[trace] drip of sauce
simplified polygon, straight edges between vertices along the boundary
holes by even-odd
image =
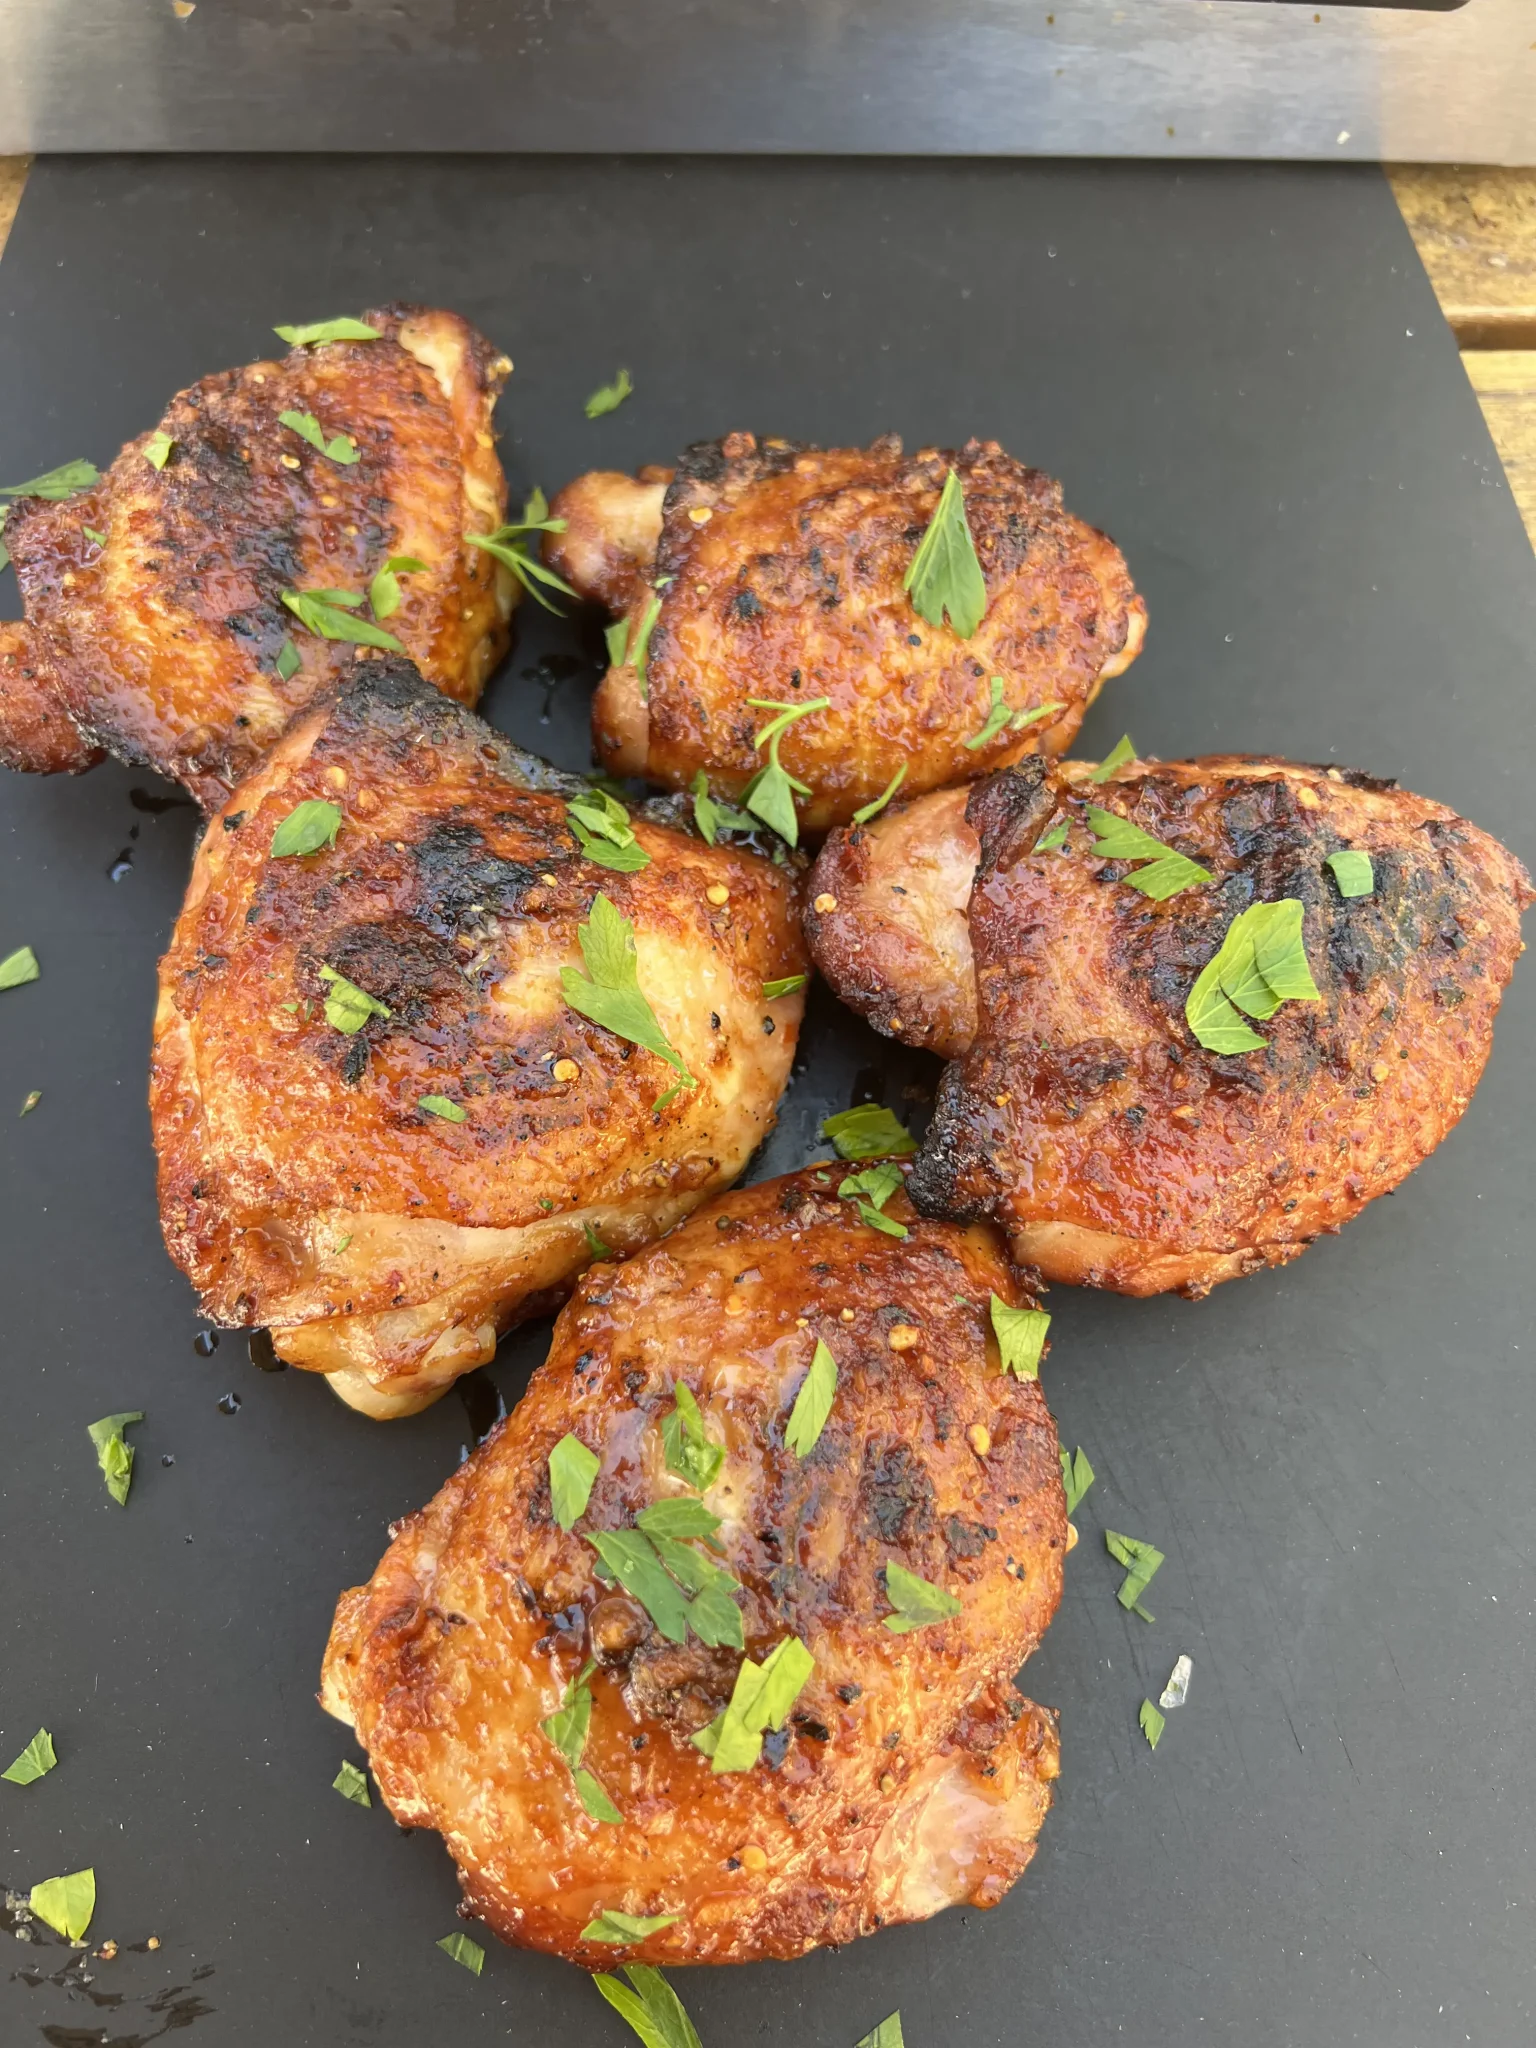
[[[188,795],[178,792],[160,794],[136,787],[129,791],[129,802],[135,810],[157,816],[175,808],[195,808],[194,800]]]
[[[220,1341],[219,1332],[211,1327],[199,1331],[192,1341],[192,1347],[197,1355],[206,1358],[211,1357],[217,1349]]]
[[[238,1412],[242,1404],[241,1396],[235,1392],[231,1391],[220,1397],[216,1405],[220,1411],[228,1415],[232,1415]]]
[[[460,1377],[456,1383],[458,1392],[466,1413],[475,1446],[482,1444],[507,1411],[500,1388],[485,1370],[480,1369]]]
[[[251,1363],[263,1372],[281,1372],[287,1369],[286,1362],[277,1357],[269,1331],[262,1329],[251,1332],[248,1346]]]

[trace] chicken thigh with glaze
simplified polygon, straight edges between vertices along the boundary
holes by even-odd
[[[1068,1533],[1056,1433],[1038,1381],[1001,1370],[989,1304],[1028,1305],[994,1232],[920,1220],[898,1191],[882,1212],[909,1233],[900,1241],[867,1225],[837,1192],[844,1169],[812,1169],[720,1198],[649,1252],[587,1273],[520,1405],[423,1511],[403,1521],[370,1583],[341,1596],[325,1660],[322,1704],[356,1729],[387,1805],[401,1824],[438,1828],[459,1866],[466,1907],[506,1939],[601,1969],[623,1961],[724,1963],[794,1956],[964,1901],[992,1906],[1028,1865],[1058,1767],[1055,1716],[1021,1697],[1011,1682],[1057,1608]],[[743,1656],[758,1664],[797,1655],[799,1684],[728,1764],[718,1718],[742,1692]],[[820,1346],[835,1363],[835,1390],[814,1443],[789,1426]],[[602,1583],[596,1538],[646,1554],[656,1533],[655,1579]],[[551,1456],[573,1440],[592,1489],[582,1505],[552,1492]],[[902,1572],[927,1583],[931,1617],[901,1633],[890,1625],[913,1613]],[[605,1913],[651,1921],[624,1941],[599,1940]],[[680,1586],[708,1585],[721,1613],[678,1608]],[[585,1694],[590,1719],[574,1741],[555,1717]],[[699,1532],[699,1545],[666,1538],[666,1526]]]

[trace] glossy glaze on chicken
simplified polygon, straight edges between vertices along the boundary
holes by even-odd
[[[217,1323],[270,1327],[279,1356],[329,1375],[344,1399],[378,1416],[411,1412],[492,1353],[500,1331],[560,1299],[600,1242],[622,1254],[650,1241],[735,1177],[769,1128],[793,1058],[803,996],[764,1001],[763,983],[804,970],[794,876],[762,859],[637,815],[633,829],[650,865],[616,874],[585,859],[567,821],[565,798],[586,786],[525,756],[398,661],[371,660],[348,691],[298,722],[209,825],[160,976],[151,1095],[166,1243]],[[640,989],[697,1084],[652,1110],[679,1075],[660,1058],[582,1016],[562,999],[561,969],[583,966],[577,938],[600,891],[634,927]],[[302,857],[271,856],[275,828],[305,800],[332,802],[344,815],[336,845]],[[337,975],[385,1008],[349,1032],[326,1019]]]
[[[594,1266],[557,1323],[549,1356],[513,1413],[425,1509],[404,1521],[370,1583],[341,1597],[325,1662],[322,1703],[356,1729],[389,1808],[401,1823],[438,1828],[459,1865],[466,1906],[504,1938],[601,1969],[619,1960],[716,1963],[791,1956],[959,1903],[994,1904],[1028,1864],[1058,1766],[1054,1716],[1020,1697],[1011,1681],[1057,1607],[1067,1532],[1056,1435],[1039,1383],[1001,1372],[989,1318],[989,1299],[1027,1303],[993,1232],[920,1220],[899,1192],[885,1207],[911,1234],[899,1242],[859,1222],[834,1169],[811,1169],[723,1197],[628,1264]],[[664,1639],[636,1600],[595,1578],[590,1532],[624,1529],[656,1501],[698,1499],[720,1519],[715,1560],[736,1578],[746,1654],[757,1660],[796,1635],[815,1660],[790,1717],[753,1768],[718,1773],[691,1739],[727,1705],[743,1651]],[[541,1728],[592,1658],[592,1713],[583,1759],[622,1818],[598,1821],[580,1800],[569,1764]],[[683,1386],[724,1459],[704,1493],[668,1468],[663,1429]],[[837,1390],[821,1436],[803,1459],[785,1445],[785,1425],[820,1340],[836,1359]],[[569,1432],[601,1460],[588,1504],[568,1534],[553,1519],[548,1457]],[[896,1563],[955,1596],[959,1614],[896,1635],[884,1572]],[[603,1910],[676,1920],[619,1948],[582,1936]]]
[[[429,681],[472,706],[506,645],[514,581],[464,534],[492,532],[505,518],[505,484],[491,432],[491,411],[511,364],[457,314],[399,305],[366,316],[379,340],[330,342],[208,377],[172,399],[157,429],[172,444],[161,468],[149,460],[150,434],[128,444],[95,489],[60,502],[19,499],[4,527],[25,604],[25,623],[0,629],[0,761],[39,773],[88,767],[102,748],[180,781],[211,807],[257,762],[298,710],[350,671],[358,649],[306,630],[282,601],[283,591],[339,590],[361,595],[389,558],[411,558],[424,566],[399,575],[400,606],[383,622]],[[357,459],[336,461],[279,419],[285,411],[314,418],[324,438],[352,437]],[[286,677],[279,662],[286,641],[299,660]]]
[[[809,886],[808,934],[821,972],[880,1029],[951,1055],[911,1190],[926,1213],[995,1219],[1010,1235],[1015,1256],[1047,1278],[1145,1295],[1173,1288],[1197,1295],[1221,1279],[1293,1259],[1422,1162],[1461,1117],[1489,1054],[1495,1014],[1521,948],[1519,914],[1533,898],[1523,867],[1491,837],[1443,807],[1364,774],[1240,757],[1129,765],[1098,788],[1086,763],[1060,771],[1066,846],[1033,853],[1054,797],[1039,768],[1011,770],[970,792],[945,792],[827,843]],[[1231,1056],[1204,1050],[1186,1023],[1185,999],[1236,915],[1252,903],[1300,899],[1305,949],[1322,1000],[1285,1003],[1262,1028],[1265,1048]],[[1209,868],[1214,880],[1154,903],[1125,881],[1132,863],[1097,858],[1085,808],[1092,801]],[[1374,892],[1346,899],[1326,862],[1341,847],[1370,854]],[[953,907],[966,866],[975,876],[961,924]]]
[[[569,485],[550,508],[569,522],[546,551],[576,588],[628,616],[629,647],[660,592],[643,678],[629,661],[612,666],[593,703],[597,754],[610,771],[685,789],[701,769],[718,794],[738,795],[764,761],[753,740],[771,715],[746,700],[832,700],[789,727],[779,750],[784,767],[812,790],[799,806],[802,828],[819,833],[878,797],[901,767],[908,795],[974,776],[1034,751],[1065,749],[1103,681],[1127,668],[1141,645],[1146,612],[1114,543],[1063,510],[1061,486],[985,441],[906,456],[894,435],[861,449],[824,450],[737,433],[687,450],[670,483],[596,472]],[[986,617],[969,640],[915,612],[902,582],[953,466],[988,589]],[[1056,703],[1060,709],[1022,730],[1006,725],[980,748],[968,748],[987,720],[996,675],[1015,714]]]

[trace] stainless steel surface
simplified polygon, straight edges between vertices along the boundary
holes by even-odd
[[[1536,4],[1531,0],[1470,0],[1454,12],[1392,6],[1264,4],[1264,0],[354,0],[314,7],[295,0],[202,0],[182,18],[170,0],[0,0],[0,151],[532,151],[926,153],[1536,162]]]

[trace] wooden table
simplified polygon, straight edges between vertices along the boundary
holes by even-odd
[[[1536,169],[1391,166],[1387,174],[1445,314],[1461,345],[1463,363],[1481,404],[1531,539],[1536,546]],[[0,251],[23,191],[29,158],[0,158]]]

